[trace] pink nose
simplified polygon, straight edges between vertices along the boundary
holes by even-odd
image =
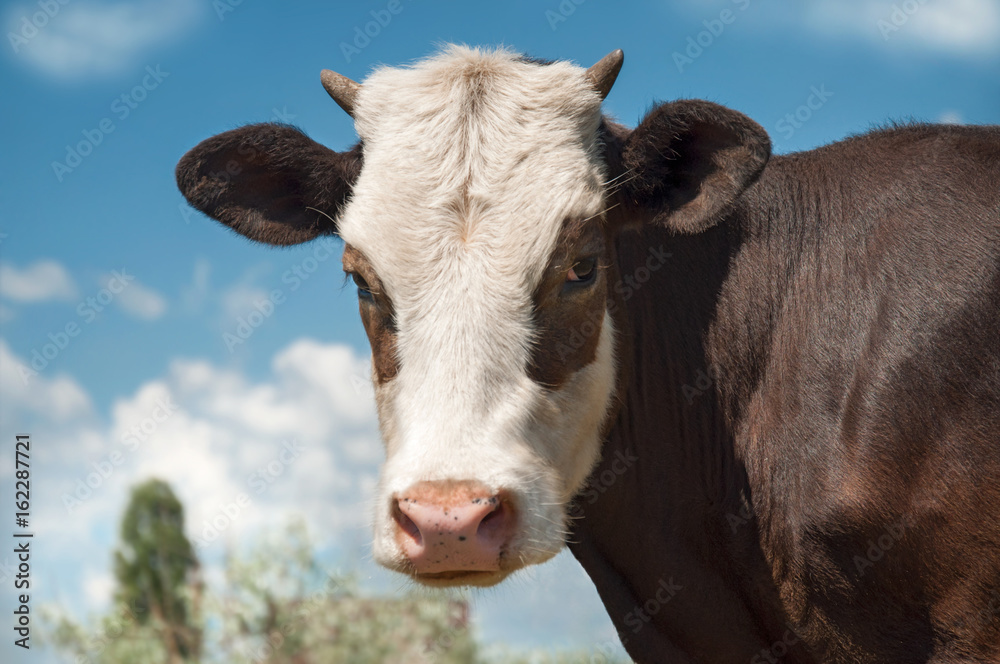
[[[511,536],[513,517],[511,506],[501,497],[477,483],[446,481],[442,482],[420,482],[396,497],[397,541],[418,574],[434,574],[454,572],[499,571],[501,552]]]

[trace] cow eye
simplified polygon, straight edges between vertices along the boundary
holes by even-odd
[[[592,282],[597,272],[597,263],[595,258],[585,258],[579,260],[572,266],[567,274],[566,279],[567,284],[575,284],[582,285]]]
[[[374,299],[373,293],[367,281],[363,277],[356,273],[352,273],[351,277],[355,284],[356,285],[359,299],[369,301]]]

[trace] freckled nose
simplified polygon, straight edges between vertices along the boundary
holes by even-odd
[[[396,497],[394,513],[398,527],[397,540],[404,554],[412,564],[415,572],[421,574],[452,572],[499,571],[501,553],[512,535],[513,513],[511,505],[498,494],[490,491],[476,482],[419,482]]]

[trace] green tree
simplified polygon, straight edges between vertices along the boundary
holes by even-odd
[[[131,608],[138,624],[143,627],[152,627],[159,635],[171,664],[186,661],[196,661],[200,658],[202,634],[196,623],[201,585],[198,579],[199,564],[191,545],[184,533],[184,509],[168,484],[162,480],[151,479],[134,487],[121,524],[121,543],[114,556],[114,571],[118,585],[116,599],[118,603]]]

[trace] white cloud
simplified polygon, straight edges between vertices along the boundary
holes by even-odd
[[[111,470],[106,478],[93,477],[91,492],[69,515],[74,526],[59,531],[75,537],[98,525],[117,521],[130,485],[156,475],[172,484],[187,506],[191,536],[200,535],[202,523],[215,517],[242,492],[254,502],[224,534],[228,539],[284,521],[290,512],[302,512],[315,532],[334,533],[368,526],[367,502],[374,488],[380,448],[372,396],[355,391],[352,380],[369,374],[370,360],[341,345],[301,339],[275,355],[270,378],[255,383],[239,372],[201,361],[176,360],[165,376],[149,381],[111,405],[105,426],[96,423],[88,394],[72,378],[34,376],[26,387],[19,374],[29,361],[15,356],[0,339],[0,397],[3,427],[21,425],[29,415],[76,431],[64,440],[54,440],[49,448],[64,471],[54,491],[59,498],[48,518],[54,524],[68,516],[60,496],[73,493],[79,481],[87,482],[90,474]],[[122,455],[112,471],[107,465],[112,452]],[[359,453],[364,440],[376,454]]]
[[[84,576],[83,587],[88,606],[92,610],[97,610],[108,605],[111,600],[115,585],[112,575],[107,570],[100,570],[88,569]]]
[[[930,46],[950,51],[976,53],[985,51],[996,52],[1000,46],[1000,6],[993,0],[951,0],[947,2],[929,2],[914,14],[910,22],[917,39]]]
[[[210,284],[211,266],[208,260],[200,256],[196,261],[193,269],[191,284],[183,288],[181,295],[181,305],[184,312],[190,314],[195,314],[201,312],[210,294]]]
[[[812,2],[792,3],[734,2],[721,0],[712,3],[690,0],[685,4],[693,26],[703,30],[702,20],[716,19],[723,8],[735,11],[736,21],[762,32],[796,33],[804,31],[840,41],[847,39],[866,41],[871,45],[896,51],[928,51],[970,57],[996,54],[1000,49],[1000,4],[993,0],[818,0]]]
[[[948,2],[936,2],[932,0],[848,0],[824,0],[801,5],[806,24],[817,31],[832,34],[852,33],[879,43],[934,50],[964,55],[996,52],[1000,45],[1000,7],[992,0],[952,0]]]
[[[21,270],[6,263],[0,264],[0,295],[10,299],[22,302],[40,302],[54,299],[63,300],[71,300],[76,297],[77,289],[71,277],[61,264],[52,260],[40,260]]]
[[[216,539],[198,551],[207,579],[221,579],[226,549],[240,547],[280,528],[296,515],[303,516],[321,551],[341,552],[356,571],[373,592],[410,587],[398,576],[376,569],[369,551],[371,506],[382,454],[371,391],[357,389],[358,381],[370,373],[370,359],[347,346],[300,338],[274,355],[270,373],[259,380],[203,360],[175,360],[166,372],[114,401],[105,413],[95,416],[86,392],[70,379],[37,377],[36,391],[25,396],[16,368],[24,363],[0,340],[0,428],[0,438],[11,439],[14,427],[27,426],[36,441],[33,471],[45,477],[47,490],[32,499],[32,528],[46,545],[33,561],[38,577],[47,580],[35,600],[47,604],[57,595],[78,619],[85,613],[106,608],[113,592],[110,561],[130,487],[153,476],[168,480],[185,506],[188,533],[195,545],[213,521],[224,524]],[[568,553],[549,564],[526,571],[500,588],[476,595],[474,615],[479,632],[496,642],[551,646],[553,632],[564,645],[614,642],[614,634],[592,584]],[[252,501],[226,525],[226,515],[242,492]],[[62,500],[76,494],[83,496],[70,515]],[[9,474],[12,461],[0,456],[0,475]],[[61,402],[62,421],[54,422],[54,403]]]
[[[197,21],[204,10],[198,0],[168,0],[113,3],[79,0],[66,4],[54,3],[59,9],[48,19],[36,3],[17,5],[8,11],[7,26],[9,32],[22,37],[23,41],[16,40],[11,45],[19,58],[52,76],[65,79],[116,73],[141,64],[140,59],[145,52],[180,35]]]
[[[14,422],[12,415],[18,411],[25,411],[60,422],[92,416],[91,401],[86,391],[73,379],[61,374],[51,378],[34,372],[27,363],[13,353],[4,339],[0,339],[0,421],[6,424]]]
[[[167,303],[164,297],[154,290],[141,284],[133,279],[115,298],[115,303],[128,315],[147,321],[160,318],[165,312],[167,308]],[[112,275],[106,275],[103,280],[106,285],[110,280]]]
[[[227,288],[220,293],[219,299],[223,315],[232,321],[233,326],[238,317],[245,316],[255,309],[255,304],[268,301],[269,297],[268,291],[262,288],[252,286],[241,282]]]
[[[267,307],[273,286],[265,287],[260,285],[262,281],[273,279],[273,265],[267,261],[260,262],[248,268],[233,282],[214,290],[209,287],[209,266],[200,260],[195,265],[191,288],[187,289],[189,300],[201,307],[207,302],[219,312],[213,321],[217,328],[223,331],[232,332],[239,323],[240,319],[246,320],[247,316],[254,312],[260,312],[260,306]]]
[[[219,331],[233,333],[242,320],[246,321],[248,316],[268,310],[270,306],[270,296],[274,288],[273,265],[268,261],[262,261],[248,268],[236,280],[213,288],[212,279],[212,267],[207,259],[200,257],[194,263],[190,282],[182,288],[179,299],[180,310],[187,315],[203,314],[207,310],[214,312],[210,319],[212,326]],[[260,283],[270,281],[271,285],[265,287]]]

